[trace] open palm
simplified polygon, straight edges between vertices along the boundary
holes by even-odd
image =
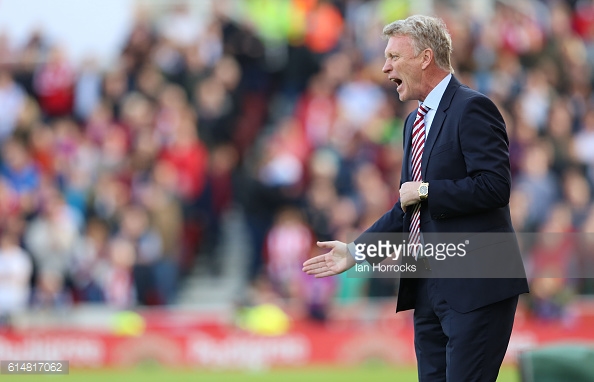
[[[303,263],[303,271],[310,275],[313,275],[317,278],[332,276],[339,274],[349,269],[355,265],[355,260],[348,252],[346,243],[338,241],[329,241],[325,242],[318,242],[317,245],[322,248],[330,249],[330,251],[324,254],[312,258]]]

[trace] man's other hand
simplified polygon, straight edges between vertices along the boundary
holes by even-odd
[[[406,182],[402,184],[402,185],[399,191],[400,199],[401,206],[403,211],[406,212],[406,208],[411,205],[415,205],[421,201],[420,199],[418,190],[422,182]]]

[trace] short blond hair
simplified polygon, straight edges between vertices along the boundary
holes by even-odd
[[[433,51],[436,64],[442,69],[451,73],[454,73],[451,63],[450,56],[453,51],[451,37],[443,20],[439,18],[421,15],[414,15],[402,20],[397,20],[385,26],[383,30],[383,37],[388,38],[394,36],[407,36],[412,39],[415,55],[417,55],[423,50],[428,48]]]

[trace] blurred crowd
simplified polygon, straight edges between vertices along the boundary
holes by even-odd
[[[116,61],[104,69],[92,57],[77,65],[68,59],[68,47],[54,44],[39,30],[22,46],[14,46],[7,34],[0,37],[0,315],[31,308],[67,307],[82,302],[103,303],[117,308],[174,303],[181,281],[198,265],[215,277],[223,271],[219,251],[222,217],[231,207],[241,209],[250,242],[245,244],[246,274],[257,299],[299,300],[310,318],[325,319],[332,304],[350,304],[366,297],[394,297],[396,281],[385,279],[330,278],[314,282],[300,271],[303,260],[320,253],[316,240],[351,240],[389,209],[398,198],[403,120],[418,105],[399,102],[395,87],[382,72],[385,42],[381,38],[382,26],[411,12],[406,2],[383,0],[248,0],[244,1],[214,1],[207,22],[197,23],[187,2],[175,2],[158,15],[140,9]],[[594,92],[594,1],[496,1],[488,18],[477,17],[455,1],[435,1],[435,13],[446,21],[454,43],[453,65],[462,83],[487,94],[499,106],[507,125],[513,176],[511,215],[517,232],[552,233],[594,232]],[[578,268],[594,276],[594,240],[536,240],[524,250],[527,264],[537,270]],[[594,294],[594,282],[585,278],[534,278],[529,305],[538,317],[558,317],[575,294]]]

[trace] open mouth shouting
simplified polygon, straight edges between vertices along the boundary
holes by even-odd
[[[390,80],[395,83],[396,83],[397,87],[397,90],[398,92],[402,84],[402,80],[398,78],[391,78]]]

